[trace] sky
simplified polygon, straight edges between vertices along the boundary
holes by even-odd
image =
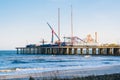
[[[12,50],[18,47],[24,46],[28,44],[39,44],[39,42],[43,39],[45,39],[45,41],[50,42],[51,40],[51,31],[47,24],[46,25],[47,22],[53,27],[57,34],[58,30],[58,8],[60,8],[60,17],[61,35],[61,39],[65,36],[70,36],[71,34],[71,30],[70,26],[71,26],[70,16],[71,8],[70,6],[72,5],[73,11],[73,28],[74,36],[77,36],[83,39],[89,34],[91,34],[93,38],[94,36],[94,32],[98,32],[98,39],[99,43],[120,43],[120,0],[0,0],[0,50]]]

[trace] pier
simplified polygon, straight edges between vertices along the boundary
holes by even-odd
[[[60,46],[46,47],[37,46],[33,47],[19,47],[15,48],[17,49],[17,54],[42,54],[57,55],[120,55],[120,46],[90,46],[85,45],[81,46]]]
[[[71,34],[70,38],[69,36],[64,36],[64,41],[61,41],[60,34],[60,10],[58,7],[58,35],[55,31],[51,25],[47,22],[47,24],[49,27],[51,31],[51,33],[52,35],[50,44],[45,44],[44,38],[42,41],[39,41],[43,44],[38,46],[34,45],[26,45],[26,47],[19,47],[15,48],[17,49],[17,54],[41,54],[56,55],[120,55],[120,45],[116,44],[108,45],[104,44],[106,45],[98,45],[99,41],[98,43],[98,36],[96,31],[93,39],[91,35],[92,34],[88,34],[86,38],[85,39],[79,38],[81,37],[75,36],[73,34],[73,20],[72,5],[71,6]],[[54,42],[54,35],[57,39],[58,40]],[[88,45],[84,45],[85,44],[89,44]],[[82,45],[80,44],[84,44]]]

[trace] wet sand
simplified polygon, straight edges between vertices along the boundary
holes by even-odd
[[[18,74],[14,75],[8,75],[0,76],[0,80],[29,80],[30,76],[35,78],[36,80],[39,79],[47,78],[48,79],[56,77],[59,78],[68,78],[81,77],[93,75],[100,75],[109,74],[120,73],[120,65],[113,65],[115,66],[110,65],[112,66],[107,66],[94,68],[80,69],[75,69],[67,70],[63,70],[51,71],[39,73],[35,73],[31,74],[33,73],[29,74],[22,74],[16,75]]]

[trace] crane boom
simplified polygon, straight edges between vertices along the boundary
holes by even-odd
[[[76,36],[74,37],[81,41],[85,43],[86,43],[84,40]]]
[[[56,34],[55,35],[58,39],[60,42],[60,39],[54,30],[50,25],[47,21],[47,23],[48,25],[52,31],[52,34]]]
[[[85,43],[86,43],[84,40],[76,36],[72,37],[73,38],[69,37],[65,37],[63,38],[71,39],[75,40],[76,39],[81,41]]]

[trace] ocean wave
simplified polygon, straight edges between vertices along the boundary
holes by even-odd
[[[60,59],[35,59],[30,62],[33,63],[31,62],[38,63],[42,63],[49,62],[47,63],[54,62],[75,62],[76,61],[76,62],[80,60],[65,60],[63,59],[64,60]]]
[[[8,69],[4,69],[0,70],[0,72],[10,72],[23,71],[28,71],[33,70],[31,71],[36,70],[44,70],[46,68],[12,68]]]
[[[14,64],[25,63],[30,63],[28,62],[19,60],[15,60],[10,63]]]

